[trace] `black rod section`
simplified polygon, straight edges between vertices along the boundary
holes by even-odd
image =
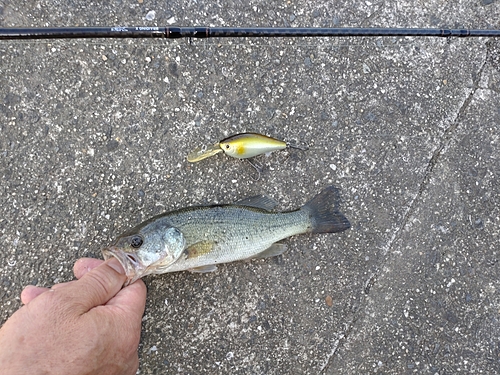
[[[114,27],[73,27],[31,28],[0,28],[0,40],[31,39],[88,38],[197,38],[230,37],[234,38],[251,37],[367,37],[372,36],[385,37],[415,37],[419,36],[432,37],[500,37],[500,30],[494,29],[485,29],[481,30],[467,29],[410,28],[300,28],[232,27],[151,27],[147,26],[135,27]]]
[[[165,38],[166,27],[56,27],[50,28],[0,28],[0,40],[31,39],[66,39],[89,38]]]
[[[398,36],[422,36],[445,37],[461,37],[500,36],[500,30],[480,30],[458,29],[443,29],[421,28],[243,28],[215,27],[208,30],[210,37],[335,37]]]

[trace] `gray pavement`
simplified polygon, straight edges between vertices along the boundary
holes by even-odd
[[[230,202],[264,192],[280,202],[279,210],[297,208],[327,185],[338,185],[343,195],[342,209],[353,225],[351,230],[337,235],[295,236],[286,241],[290,250],[278,258],[224,265],[212,274],[180,273],[146,277],[148,296],[140,348],[140,374],[410,374],[500,373],[499,195],[500,191],[500,41],[484,39],[381,38],[253,39],[173,40],[0,42],[0,234],[4,248],[0,254],[0,322],[4,322],[20,305],[19,293],[26,284],[47,286],[72,279],[72,265],[80,256],[101,257],[100,249],[127,228],[161,212],[190,205]],[[0,26],[138,25],[440,27],[500,28],[500,4],[493,0],[462,1],[294,2],[253,1],[205,2],[116,1],[103,5],[97,3],[22,0],[15,2],[0,1]],[[190,149],[243,131],[254,131],[310,146],[310,151],[288,150],[255,159],[265,167],[260,181],[254,181],[250,165],[221,155],[192,165],[184,159]]]

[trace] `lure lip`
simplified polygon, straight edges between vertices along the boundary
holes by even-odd
[[[187,156],[187,160],[192,163],[200,161],[212,156],[213,156],[223,151],[221,148],[219,143],[216,143],[210,146],[200,146],[191,151]]]

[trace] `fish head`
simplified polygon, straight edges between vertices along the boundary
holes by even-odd
[[[156,273],[156,270],[167,267],[178,259],[183,252],[186,246],[186,241],[182,233],[177,228],[173,227],[149,230],[147,227],[136,231],[132,230],[122,235],[110,246],[102,250],[103,255],[105,259],[116,258],[124,268],[127,279],[125,285],[129,285],[140,278],[149,274]]]

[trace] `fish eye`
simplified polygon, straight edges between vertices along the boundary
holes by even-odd
[[[225,147],[226,149],[230,149],[230,145],[228,144],[226,144]]]
[[[134,248],[139,248],[143,243],[143,239],[140,235],[136,235],[131,238],[130,245]]]

